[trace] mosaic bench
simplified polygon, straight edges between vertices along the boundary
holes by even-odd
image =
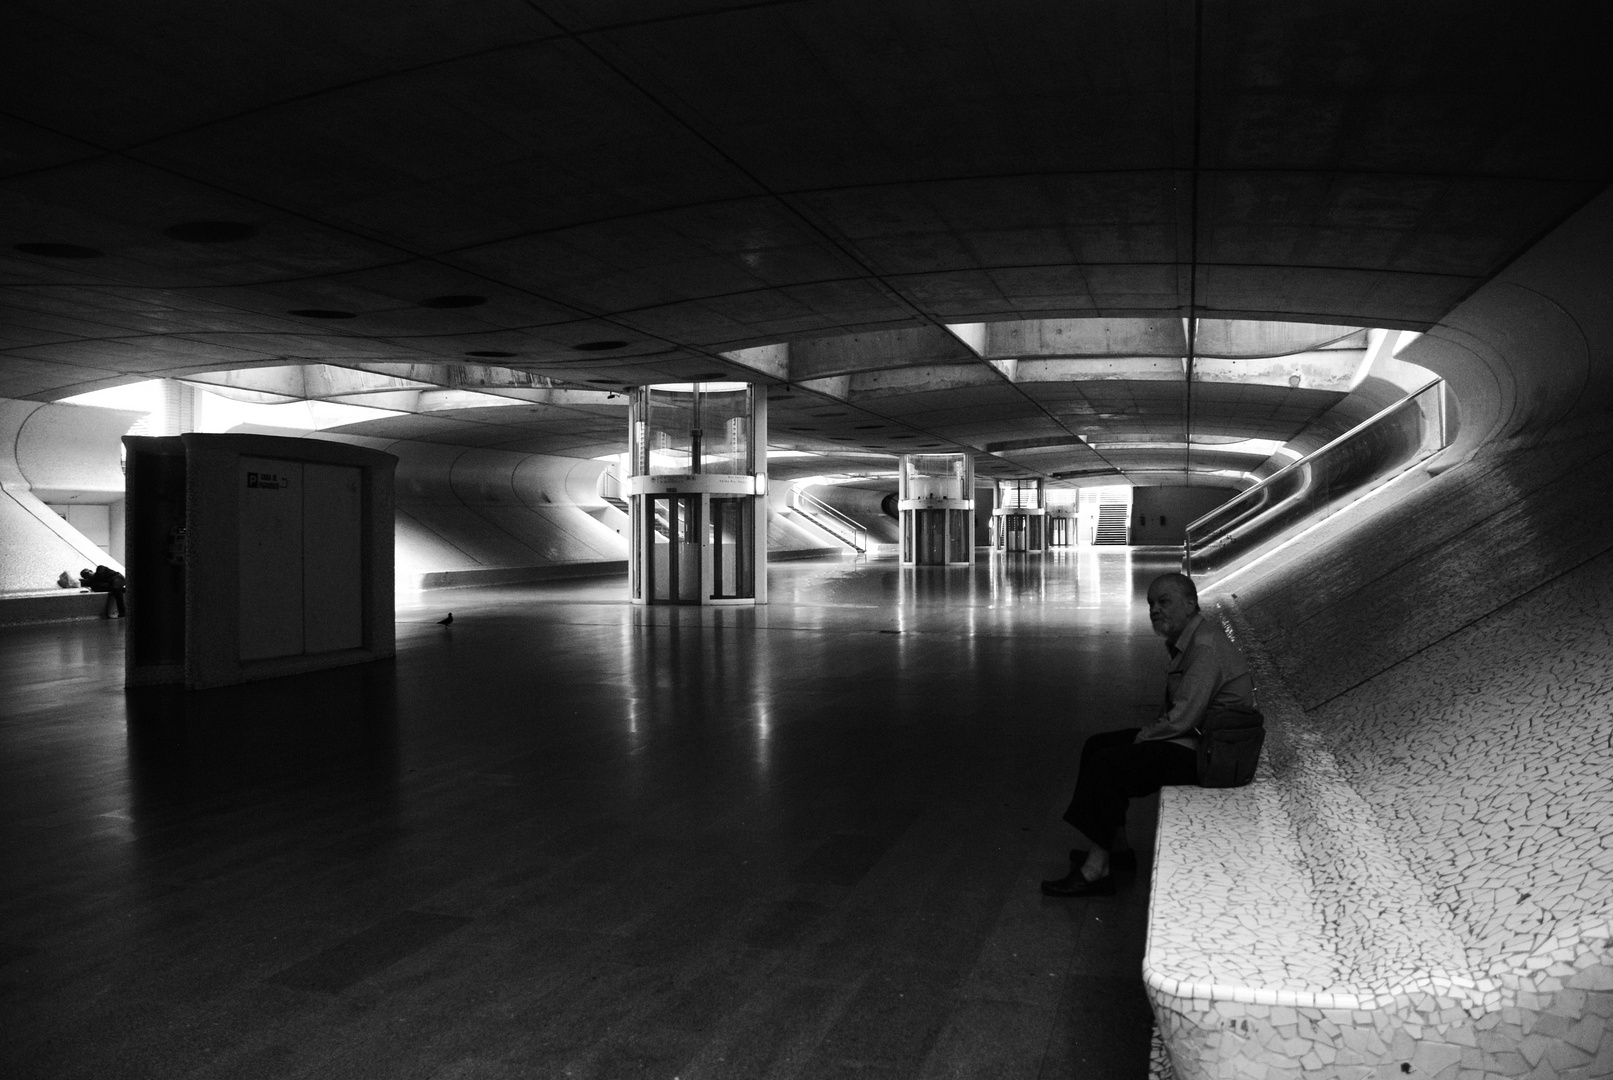
[[[1497,1080],[1502,1077],[1613,1078],[1613,895],[1613,847],[1606,841],[1607,763],[1580,762],[1579,782],[1597,783],[1602,828],[1580,829],[1565,857],[1583,860],[1583,875],[1538,873],[1544,847],[1504,842],[1517,857],[1465,861],[1450,851],[1464,832],[1562,830],[1567,808],[1531,794],[1529,806],[1504,802],[1488,823],[1484,807],[1541,786],[1521,761],[1516,769],[1462,763],[1452,749],[1475,746],[1469,725],[1464,739],[1444,739],[1426,715],[1400,733],[1374,708],[1356,720],[1357,742],[1382,737],[1375,751],[1408,775],[1379,777],[1381,787],[1403,783],[1423,802],[1444,797],[1452,807],[1426,816],[1451,825],[1431,831],[1364,795],[1349,723],[1339,716],[1306,716],[1283,688],[1268,660],[1223,616],[1251,656],[1268,720],[1268,743],[1255,782],[1242,789],[1167,788],[1162,792],[1144,975],[1170,1068],[1178,1080],[1431,1077],[1437,1080]],[[1608,741],[1607,714],[1580,714]],[[1556,890],[1541,906],[1525,906],[1531,889]],[[1438,871],[1449,865],[1468,880],[1444,881]],[[1457,790],[1439,790],[1440,776],[1460,778]],[[1491,708],[1502,729],[1518,722]],[[1414,765],[1430,744],[1443,752]]]
[[[0,625],[5,625],[96,618],[102,614],[106,600],[106,593],[93,593],[86,590],[53,588],[48,589],[0,593]]]

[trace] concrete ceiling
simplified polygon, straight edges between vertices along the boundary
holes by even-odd
[[[292,0],[223,6],[192,0],[67,5],[14,0],[0,11],[0,88],[0,396],[48,401],[126,380],[300,364],[421,374],[425,386],[460,387],[464,368],[508,371],[501,388],[595,391],[593,399],[530,395],[506,410],[434,408],[376,423],[409,437],[585,456],[621,445],[621,402],[597,394],[644,382],[743,377],[771,385],[773,444],[823,450],[973,449],[982,475],[1182,475],[1169,450],[1098,452],[1091,444],[1200,437],[1289,439],[1337,405],[1345,389],[1214,373],[1208,361],[1184,382],[1182,316],[1200,315],[1195,353],[1234,365],[1332,350],[1357,326],[1424,329],[1613,179],[1613,68],[1602,55],[1613,30],[1606,6],[1230,2],[1030,3],[630,0],[360,4]]]

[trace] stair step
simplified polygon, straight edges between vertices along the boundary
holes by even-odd
[[[1129,541],[1130,508],[1124,504],[1109,503],[1100,505],[1093,540],[1093,545],[1127,545]]]

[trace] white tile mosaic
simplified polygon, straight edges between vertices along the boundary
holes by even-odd
[[[1613,1077],[1613,767],[1613,558],[1606,556],[1515,602],[1305,715],[1240,625],[1234,632],[1250,653],[1268,720],[1268,748],[1255,784],[1231,792],[1167,787],[1162,797],[1145,976],[1174,1076],[1189,1080],[1220,1076],[1358,1078],[1399,1075],[1475,1080],[1520,1076],[1586,1079]]]

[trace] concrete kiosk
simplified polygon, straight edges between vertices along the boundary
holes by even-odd
[[[345,444],[283,437],[192,433],[173,437],[126,437],[128,510],[127,561],[130,592],[127,684],[181,683],[190,688],[223,685],[370,661],[394,653],[393,455]]]

